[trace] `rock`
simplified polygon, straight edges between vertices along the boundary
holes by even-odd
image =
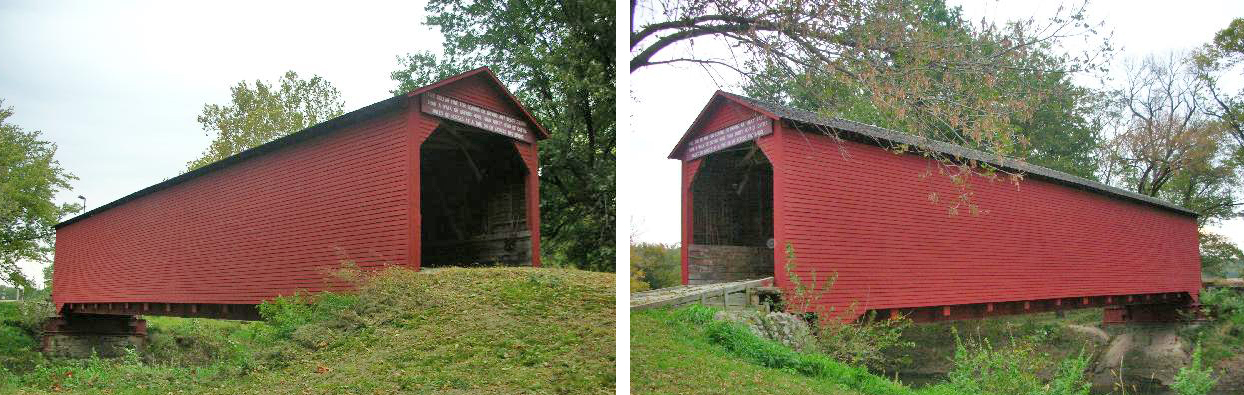
[[[1086,337],[1100,344],[1106,344],[1110,342],[1110,336],[1105,331],[1098,327],[1070,324],[1065,327],[1075,334]]]
[[[786,313],[774,312],[765,314],[754,310],[741,310],[733,311],[727,310],[718,312],[714,318],[718,320],[727,320],[741,323],[748,327],[751,331],[759,337],[775,341],[788,346],[797,351],[802,351],[813,346],[813,339],[808,323],[798,316]]]
[[[1095,390],[1110,389],[1120,381],[1120,374],[1124,383],[1152,383],[1169,386],[1178,370],[1190,362],[1190,345],[1178,335],[1178,327],[1173,325],[1162,326],[1135,326],[1112,340],[1107,350],[1099,360],[1093,370],[1093,385]]]
[[[1221,394],[1239,394],[1244,393],[1244,355],[1236,355],[1223,361],[1216,367],[1215,372],[1218,378],[1218,382],[1211,393],[1216,395]]]

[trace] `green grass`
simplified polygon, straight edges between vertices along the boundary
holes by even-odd
[[[1083,375],[1089,359],[1083,354],[1053,361],[1033,350],[1031,343],[1019,343],[1010,347],[994,347],[988,343],[956,342],[952,338],[954,369],[947,380],[928,387],[915,389],[870,372],[862,366],[854,366],[838,361],[818,352],[797,352],[781,344],[760,338],[738,323],[712,320],[715,310],[698,305],[674,310],[659,309],[632,312],[631,357],[632,391],[636,393],[675,394],[779,394],[957,395],[974,394],[1022,395],[1087,395],[1088,388]],[[1037,371],[1048,365],[1055,367],[1058,373],[1048,380],[1037,377]]]
[[[488,269],[448,269],[422,274],[394,268],[361,282],[358,293],[285,298],[260,308],[267,320],[254,323],[153,317],[149,319],[150,343],[148,353],[115,360],[40,361],[32,368],[0,371],[0,393],[163,394],[169,393],[342,394],[407,393],[602,393],[614,393],[614,274],[555,269],[492,268]]]
[[[918,365],[926,370],[941,368],[948,371],[956,349],[954,334],[977,341],[987,341],[997,346],[1008,347],[1015,338],[1032,342],[1040,352],[1049,354],[1052,359],[1061,359],[1075,356],[1083,350],[1090,354],[1104,352],[1105,345],[1097,344],[1065,327],[1069,324],[1092,326],[1101,323],[1101,309],[1096,309],[1068,310],[1061,319],[1054,313],[1045,313],[994,317],[986,319],[953,321],[913,325],[903,332],[902,339],[919,345],[903,355],[889,355],[889,360],[898,361],[892,368],[903,369]]]
[[[805,376],[793,371],[763,368],[740,358],[711,339],[706,328],[700,323],[686,321],[680,310],[655,309],[631,313],[631,392],[640,394],[861,394],[834,383]]]

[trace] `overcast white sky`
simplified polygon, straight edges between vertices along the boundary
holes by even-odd
[[[0,1],[0,97],[17,112],[9,121],[44,133],[43,138],[57,144],[60,164],[78,177],[73,190],[59,195],[59,201],[74,201],[78,195],[86,196],[88,207],[96,207],[176,175],[207,146],[209,138],[194,120],[205,103],[228,103],[229,87],[241,80],[275,80],[288,69],[305,76],[319,74],[341,90],[347,112],[388,97],[392,84],[387,75],[397,67],[395,57],[409,52],[440,49],[440,33],[421,24],[425,16],[421,2],[328,2],[313,6],[306,2],[250,1],[174,2]],[[41,278],[41,265],[24,265],[25,273]]]
[[[73,190],[57,196],[60,201],[73,201],[81,193],[92,208],[175,175],[205,148],[209,139],[194,120],[204,103],[226,103],[230,86],[241,80],[274,80],[286,70],[323,76],[342,92],[347,111],[387,98],[395,56],[419,50],[440,50],[440,33],[422,25],[423,5],[417,2],[335,2],[310,6],[305,2],[204,2],[193,4],[162,2],[4,2],[0,4],[0,97],[17,111],[11,122],[44,132],[44,138],[59,144],[58,158],[65,168],[80,177]],[[633,209],[632,225],[639,241],[678,242],[678,162],[664,157],[718,85],[697,68],[651,67],[631,76],[631,91],[636,101],[620,136],[620,195]],[[1190,48],[1205,42],[1235,16],[1244,16],[1244,3],[1228,1],[1188,3],[1096,1],[1090,14],[1105,21],[1124,50],[1121,59]],[[968,17],[998,20],[1051,12],[1054,5],[1023,1],[950,0],[963,6]],[[1218,229],[1244,245],[1244,220],[1234,220]],[[39,277],[39,265],[26,265],[26,273]]]
[[[620,142],[620,196],[632,210],[631,231],[636,241],[679,243],[679,161],[665,158],[716,89],[740,92],[730,81],[713,81],[697,66],[661,66],[645,68],[631,75],[631,92],[633,99],[629,121],[632,126]],[[1185,2],[1155,1],[1099,1],[1090,3],[1089,12],[1091,20],[1105,21],[1106,30],[1114,30],[1114,44],[1123,47],[1114,69],[1125,59],[1138,59],[1150,54],[1165,54],[1175,50],[1187,50],[1209,41],[1215,32],[1226,27],[1233,18],[1244,16],[1244,1],[1207,1]],[[971,0],[948,0],[948,4],[962,6],[967,19],[978,22],[982,17],[999,22],[1013,19],[1052,14],[1058,2]],[[1215,227],[1215,231],[1229,236],[1239,245],[1244,245],[1244,220],[1236,219]]]

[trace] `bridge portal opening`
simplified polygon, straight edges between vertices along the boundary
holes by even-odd
[[[748,142],[705,156],[692,183],[693,229],[692,242],[689,246],[688,283],[693,285],[726,282],[774,276],[773,213],[773,170],[770,161],[755,142]]]
[[[527,219],[525,180],[527,170],[510,138],[468,126],[447,122],[436,129],[421,145],[420,154],[421,267],[518,265],[531,265],[531,242]]]

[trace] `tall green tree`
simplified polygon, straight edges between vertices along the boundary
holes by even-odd
[[[1088,179],[1096,180],[1099,164],[1098,151],[1101,129],[1107,120],[1105,110],[1109,104],[1099,92],[1073,84],[1068,73],[1044,73],[1027,76],[1029,83],[1055,93],[1044,97],[1034,105],[1035,110],[1030,118],[1011,120],[1017,138],[1023,140],[1025,144],[1016,144],[1008,156]],[[780,70],[768,68],[751,73],[754,77],[743,82],[742,89],[749,96],[831,116],[882,126],[893,126],[883,111],[872,105],[865,92],[857,85],[828,75],[812,73],[792,79]],[[958,16],[958,10],[953,11],[942,15]],[[959,141],[965,145],[975,145],[970,141]],[[1037,53],[1031,56],[1050,56],[1043,53]]]
[[[429,51],[422,51],[397,57],[398,69],[390,73],[390,79],[397,83],[397,87],[389,92],[394,95],[403,94],[445,78],[472,69],[468,65],[452,63],[451,59],[444,59]]]
[[[1077,101],[1085,93],[1069,88],[1070,74],[1103,71],[1104,60],[1114,50],[1106,39],[1082,52],[1055,51],[1068,38],[1097,39],[1097,27],[1087,21],[1083,6],[1061,7],[1053,17],[1012,21],[1005,24],[969,23],[941,0],[803,0],[782,2],[714,0],[632,2],[631,72],[669,64],[697,64],[712,70],[736,72],[749,81],[762,72],[777,76],[779,80],[809,85],[806,98],[790,98],[820,104],[815,110],[931,139],[977,148],[1000,156],[1023,156],[1032,151],[1079,175],[1091,175],[1091,163],[1079,147],[1068,148],[1052,144],[1033,149],[1031,135],[1044,138],[1057,128],[1080,122],[1065,115],[1082,109],[1058,109],[1057,104]],[[987,177],[1007,176],[1016,183],[1024,176],[971,161],[963,163],[920,144],[908,148],[936,160],[945,175],[961,190],[948,209],[952,214],[962,205],[975,212],[975,205],[969,201],[971,174]]]
[[[197,119],[204,131],[214,137],[208,148],[198,159],[188,163],[187,171],[195,169],[343,114],[343,104],[338,90],[329,82],[318,76],[302,80],[294,71],[287,71],[275,84],[256,80],[253,86],[243,80],[231,88],[231,101],[228,105],[206,104]]]
[[[1244,58],[1244,18],[1236,18],[1225,28],[1216,33],[1212,41],[1198,50],[1194,56],[1197,74],[1206,83],[1211,102],[1206,111],[1226,124],[1237,145],[1236,157],[1244,157],[1244,88],[1232,91],[1222,85],[1222,77],[1231,74],[1239,74]]]
[[[77,179],[63,168],[55,158],[57,146],[53,143],[41,140],[40,131],[27,131],[7,120],[14,114],[12,107],[4,107],[0,98],[0,275],[0,279],[15,286],[24,287],[37,286],[27,281],[17,264],[22,261],[49,262],[55,234],[53,227],[64,215],[78,211],[81,207],[76,204],[57,204],[54,200],[55,194],[70,187],[70,182]]]
[[[1235,217],[1244,203],[1238,197],[1242,183],[1238,175],[1239,159],[1231,156],[1234,149],[1227,124],[1208,113],[1207,86],[1205,80],[1199,78],[1186,57],[1177,54],[1165,57],[1150,57],[1130,67],[1124,86],[1115,93],[1122,129],[1103,142],[1107,150],[1102,175],[1103,179],[1111,184],[1176,203],[1200,214],[1199,221],[1201,225]]]
[[[598,0],[569,2],[546,0],[515,1],[497,0],[454,1],[450,0],[432,0],[426,7],[429,15],[425,23],[439,28],[445,39],[443,59],[426,53],[399,58],[399,69],[391,75],[397,84],[396,93],[404,92],[431,81],[451,70],[490,65],[550,132],[550,138],[541,143],[540,161],[542,232],[544,250],[551,264],[605,271],[615,271],[615,100],[614,11],[612,2]]]
[[[1244,252],[1226,237],[1221,235],[1202,231],[1199,236],[1200,244],[1202,269],[1205,274],[1221,277],[1237,277],[1244,276]]]

